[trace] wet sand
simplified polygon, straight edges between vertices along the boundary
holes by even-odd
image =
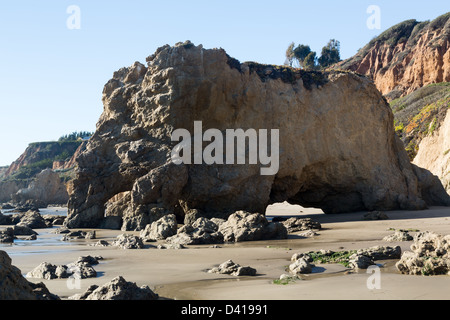
[[[11,256],[13,264],[25,274],[44,261],[54,264],[69,264],[82,255],[98,255],[104,258],[94,269],[98,272],[97,278],[81,280],[79,288],[73,286],[73,280],[55,280],[27,279],[34,282],[44,282],[51,292],[65,299],[75,294],[84,292],[91,284],[103,285],[119,275],[140,285],[147,285],[162,297],[181,300],[287,300],[324,299],[353,300],[380,299],[386,300],[434,299],[450,299],[450,276],[435,276],[431,277],[402,275],[394,268],[395,261],[376,261],[381,265],[380,289],[369,289],[366,282],[373,275],[364,271],[349,273],[343,266],[331,264],[316,265],[315,272],[287,285],[277,285],[272,282],[285,272],[293,253],[324,249],[338,251],[364,248],[380,245],[401,246],[403,250],[408,250],[412,242],[383,242],[382,238],[393,233],[389,228],[431,231],[443,234],[450,234],[450,207],[436,207],[423,211],[396,211],[386,212],[390,220],[364,221],[362,216],[367,212],[333,215],[325,215],[318,210],[278,204],[269,208],[267,214],[269,218],[275,216],[293,216],[310,217],[321,223],[323,228],[315,238],[304,238],[292,233],[287,240],[260,241],[221,245],[218,249],[207,245],[193,246],[180,250],[156,249],[158,242],[148,244],[144,250],[125,250],[114,247],[96,247],[88,245],[103,239],[111,241],[123,231],[97,230],[97,240],[79,240],[68,242],[60,242],[62,235],[51,234],[49,229],[37,230],[42,243],[21,241],[9,246],[1,245],[0,250],[4,250]],[[243,266],[251,266],[257,270],[257,277],[236,277],[225,275],[210,274],[205,271],[229,259]],[[140,232],[126,232],[136,235]]]

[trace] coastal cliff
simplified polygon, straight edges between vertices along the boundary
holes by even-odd
[[[366,75],[372,79],[381,93],[391,100],[407,95],[422,87],[433,83],[450,82],[450,13],[446,13],[432,21],[419,22],[415,20],[408,20],[396,25],[384,32],[365,46],[354,56],[337,64],[334,68],[349,70]]]

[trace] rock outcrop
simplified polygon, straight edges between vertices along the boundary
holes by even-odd
[[[100,225],[105,218],[105,207],[108,202],[108,212],[116,214],[123,219],[122,229],[138,230],[168,214],[175,214],[181,221],[193,208],[206,217],[228,218],[234,212],[243,210],[254,213],[264,213],[268,204],[286,201],[308,207],[318,207],[328,214],[363,210],[426,209],[425,198],[434,200],[429,205],[450,204],[449,196],[427,197],[422,193],[431,189],[423,187],[408,159],[403,145],[394,134],[393,115],[387,102],[369,79],[349,72],[333,71],[321,73],[253,63],[241,63],[227,55],[223,49],[208,50],[188,42],[159,48],[148,60],[148,67],[136,62],[132,67],[119,69],[105,86],[103,93],[104,111],[84,152],[77,158],[78,168],[69,202],[69,214],[65,225],[71,228],[94,227]],[[185,129],[193,135],[196,122],[202,121],[202,130],[216,129],[223,133],[228,129],[259,130],[279,130],[279,142],[271,135],[267,137],[267,143],[279,152],[279,170],[273,175],[262,175],[260,170],[269,167],[262,162],[241,164],[176,164],[172,162],[172,151],[178,142],[172,141],[172,133],[177,129]],[[119,199],[120,210],[114,210],[110,200],[120,194],[128,195]],[[436,178],[431,182],[443,188]],[[198,135],[191,139],[193,145],[198,139]]]
[[[6,252],[0,250],[0,300],[59,300],[59,297],[49,292],[45,285],[41,283],[35,284],[28,281],[23,277],[21,271],[16,267],[12,265],[12,261]]]
[[[431,83],[450,82],[450,13],[446,13],[432,21],[420,22],[413,20],[409,20],[392,27],[373,40],[358,52],[355,56],[340,63],[334,67],[357,72],[371,77],[379,90],[390,99],[394,99],[403,96]]]
[[[234,263],[232,260],[228,260],[218,266],[208,270],[208,273],[227,274],[227,275],[238,276],[256,276],[257,271],[253,268],[248,266],[247,267],[243,267],[238,264]]]
[[[421,275],[435,275],[450,274],[450,235],[443,235],[431,232],[422,232],[414,235],[414,244],[411,245],[411,251],[404,252],[400,260],[396,263],[396,267],[402,274]]]
[[[45,207],[50,204],[65,204],[68,202],[69,196],[67,192],[67,187],[57,173],[50,169],[47,169],[36,175],[35,179],[27,188],[21,189],[15,194],[12,197],[13,201],[17,203],[24,203],[29,200],[40,200],[41,205]]]
[[[134,282],[130,282],[126,281],[123,277],[120,276],[113,279],[107,283],[102,286],[98,286],[94,285],[88,288],[88,290],[82,294],[76,295],[69,297],[69,299],[74,300],[126,300],[130,301],[145,300],[156,300],[160,297],[147,286],[143,286],[139,287]]]

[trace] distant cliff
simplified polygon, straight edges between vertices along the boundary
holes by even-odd
[[[53,169],[53,162],[69,162],[77,150],[82,145],[82,141],[70,141],[68,142],[41,142],[31,143],[20,157],[10,165],[4,176],[5,179],[27,179],[31,178],[43,170],[48,168]]]
[[[372,79],[377,87],[389,101],[403,96],[431,83],[450,82],[450,13],[446,13],[432,21],[419,22],[415,20],[408,20],[394,26],[384,32],[379,36],[371,41],[354,56],[337,64],[334,68],[349,70],[368,76]]]
[[[72,186],[71,181],[74,177],[75,160],[86,147],[87,141],[78,140],[76,141],[40,142],[31,143],[17,160],[12,163],[9,167],[2,167],[0,173],[0,203],[12,201],[18,203],[30,200],[35,200],[42,204],[65,204],[68,199],[68,192]]]

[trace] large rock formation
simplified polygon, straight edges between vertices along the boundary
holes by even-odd
[[[0,300],[60,300],[55,294],[51,294],[43,283],[35,284],[26,280],[22,275],[21,271],[18,268],[11,264],[12,260],[6,252],[0,250]]]
[[[358,52],[355,56],[340,63],[334,67],[354,71],[368,76],[373,79],[378,89],[391,100],[412,92],[430,83],[450,82],[450,13],[446,13],[432,21],[419,22],[415,20],[409,20],[392,27],[373,40]]]
[[[130,67],[120,69],[105,86],[103,94],[104,111],[97,125],[97,131],[89,141],[85,151],[77,158],[78,169],[69,203],[69,213],[66,226],[73,228],[98,226],[104,220],[106,205],[109,213],[123,217],[123,229],[138,230],[168,214],[175,213],[180,219],[193,208],[204,216],[225,218],[239,210],[263,213],[268,205],[275,202],[288,201],[293,204],[322,208],[327,214],[363,210],[422,209],[426,208],[425,198],[433,202],[427,204],[450,204],[448,196],[437,179],[418,179],[416,175],[422,169],[412,167],[401,142],[394,133],[393,115],[387,102],[369,79],[349,72],[333,71],[322,73],[251,63],[241,63],[231,58],[221,49],[207,50],[188,42],[160,48],[149,58],[147,67],[137,62]],[[211,164],[173,164],[170,154],[177,143],[170,140],[174,129],[186,129],[193,135],[195,121],[202,121],[203,131],[214,128],[225,134],[227,129],[279,129],[279,171],[274,175],[262,175],[261,169],[269,166],[261,164]]]

